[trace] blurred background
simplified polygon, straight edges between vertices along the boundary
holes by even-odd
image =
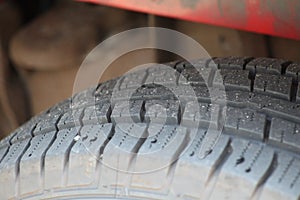
[[[74,78],[79,67],[86,55],[100,42],[119,32],[133,28],[149,26],[155,26],[173,29],[186,34],[200,43],[208,52],[212,56],[241,56],[282,58],[293,61],[300,61],[300,41],[271,36],[216,26],[162,17],[92,4],[65,0],[14,0],[0,0],[0,127],[0,139],[30,118],[58,102],[70,97],[72,93]],[[177,59],[175,55],[148,49],[146,50],[134,51],[119,58],[107,69],[99,81],[102,82],[121,75],[137,65],[152,62],[165,62]]]

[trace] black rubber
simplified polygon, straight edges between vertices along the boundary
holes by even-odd
[[[156,66],[109,81],[80,93],[56,105],[45,112],[33,118],[0,142],[0,199],[86,199],[90,198],[167,199],[300,199],[300,93],[299,78],[300,64],[282,60],[263,58],[245,58],[229,57],[195,61],[191,63],[184,61],[167,64],[172,70]],[[219,116],[213,127],[223,132],[220,138],[205,146],[205,157],[198,156],[209,133],[208,128],[212,118],[212,114],[217,105]],[[210,88],[222,88],[220,80],[216,81],[220,72],[226,91],[226,102],[215,105],[210,95]],[[210,69],[202,78],[197,70]]]

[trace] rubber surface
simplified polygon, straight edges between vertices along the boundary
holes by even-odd
[[[300,95],[299,76],[300,64],[276,59],[227,57],[193,61],[194,68],[189,62],[176,62],[168,64],[172,70],[156,66],[124,76],[77,94],[73,97],[64,101],[35,117],[0,142],[0,199],[62,199],[69,198],[78,199],[83,198],[173,199],[300,199]],[[208,134],[208,129],[215,106],[212,102],[209,92],[209,87],[218,87],[219,81],[216,82],[216,71],[213,67],[215,62],[226,90],[226,104],[218,104],[219,114],[215,127],[224,124],[221,136],[215,145],[209,144],[205,158],[199,156],[200,149]],[[201,77],[197,70],[208,69],[205,77]],[[197,101],[192,101],[195,96]]]

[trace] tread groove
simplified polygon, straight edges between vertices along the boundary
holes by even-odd
[[[85,107],[84,109],[82,109],[79,117],[79,121],[81,128],[83,125],[83,120],[85,111]],[[73,113],[72,114],[73,116]]]
[[[214,86],[214,80],[216,76],[218,70],[217,67],[212,66],[211,68],[212,68],[210,72],[207,80],[207,85],[205,85],[209,88],[213,88]]]
[[[71,143],[67,149],[66,154],[64,158],[63,173],[63,185],[66,186],[67,184],[68,177],[69,173],[69,165],[70,153],[72,148],[75,144],[77,142],[74,138]],[[78,134],[77,135],[81,136],[81,133],[82,125],[78,131]]]
[[[183,70],[184,72],[185,67],[183,63],[185,62],[181,60],[182,61],[179,61],[175,62],[173,67],[174,69],[177,73],[175,73],[176,78],[175,83],[177,86],[180,85],[179,80],[180,82],[180,78],[182,75]],[[183,66],[178,66],[179,64],[183,64]]]
[[[0,163],[1,163],[8,153],[10,148],[10,146],[8,146],[3,156],[2,157],[1,159],[0,157]],[[3,148],[5,148],[4,146]]]
[[[23,156],[29,147],[30,147],[33,136],[33,133],[37,125],[37,124],[31,129],[30,133],[32,137],[29,140],[22,152],[18,158],[16,162],[16,169],[14,170],[16,170],[15,174],[16,172],[15,186],[15,190],[16,194],[15,194],[17,198],[20,196],[20,162]]]
[[[113,137],[115,133],[115,126],[116,125],[112,124],[112,128],[107,136],[107,137],[104,142],[99,148],[98,153],[96,156],[95,174],[96,178],[96,187],[100,185],[100,177],[101,165],[103,157],[103,154],[105,149],[107,145]]]
[[[145,106],[146,102],[147,101],[143,100],[140,112],[140,117],[142,124],[145,120],[146,108]]]
[[[249,65],[247,64],[256,58],[252,57],[248,57],[250,58],[245,58],[244,61],[243,66],[242,64],[243,70],[245,70],[247,65]]]
[[[141,82],[141,85],[139,87],[145,86],[146,81],[149,75],[148,69],[146,69],[145,72],[145,74]],[[137,87],[136,89],[138,89]]]
[[[104,151],[107,145],[114,136],[115,132],[115,125],[113,124],[112,123],[112,127],[111,131],[108,136],[105,140],[101,147],[99,149],[99,154],[97,156],[97,160],[100,162],[97,162],[96,167],[99,171],[100,170],[99,167],[100,169],[99,165],[100,167],[100,163],[102,160]]]
[[[298,89],[299,82],[298,81],[294,79],[292,82],[292,84],[290,90],[290,101],[292,102],[296,102],[297,97]]]
[[[213,169],[209,175],[205,183],[205,186],[212,185],[212,187],[207,191],[204,192],[207,193],[208,191],[208,198],[206,199],[210,199],[211,196],[215,189],[217,182],[219,176],[224,165],[229,158],[233,151],[231,144],[232,141],[230,137],[228,141],[228,142],[223,152],[216,163],[215,167]]]
[[[281,64],[281,75],[285,75],[286,74],[286,70],[289,65],[293,63],[290,61],[285,61],[285,62]]]
[[[265,122],[264,130],[263,135],[263,141],[266,142],[269,140],[270,133],[271,123],[272,119],[267,116]]]
[[[224,127],[225,123],[226,117],[224,114],[224,112],[226,107],[227,106],[223,105],[221,107],[220,105],[218,112],[219,110],[218,114],[217,125],[217,129],[220,130]]]
[[[250,92],[254,92],[254,88],[255,80],[256,72],[252,70],[249,71],[248,80],[249,78],[251,82],[250,83]]]
[[[13,138],[17,136],[18,132],[19,131],[15,131],[11,137],[9,136],[7,136],[11,138],[8,140],[9,146],[8,144],[7,149],[6,151],[2,157],[1,159],[0,157],[0,165],[5,158],[9,151],[11,146],[17,142],[12,142]],[[37,125],[37,124],[36,122],[32,128],[31,127],[30,133],[31,137],[33,136],[33,132]],[[22,141],[26,139],[25,137],[23,140],[17,140],[21,142]],[[4,146],[3,148],[5,148]]]
[[[125,76],[121,78],[117,81],[116,85],[117,83],[118,87],[118,90],[116,91],[120,91],[121,89],[121,87],[124,81],[125,77]]]
[[[177,114],[177,119],[178,119],[177,123],[178,125],[181,124],[182,116],[182,110],[181,112],[182,108],[180,102],[179,104]]]
[[[112,109],[112,105],[110,105],[107,112],[106,116],[107,120],[108,123],[112,123],[111,117],[113,108]]]
[[[191,140],[190,135],[190,130],[187,129],[187,131],[184,137],[183,141],[175,152],[171,160],[174,161],[170,164],[169,168],[167,172],[167,176],[168,184],[170,185],[172,182],[173,177],[175,172],[176,166],[178,162],[179,158],[182,153],[186,148]]]
[[[16,197],[19,197],[20,193],[20,163],[21,159],[29,147],[30,147],[32,138],[31,137],[28,143],[17,160],[16,163],[16,170],[15,168],[16,172],[15,172],[16,174],[15,185]]]
[[[41,169],[40,172],[41,172],[40,176],[41,178],[42,188],[44,191],[45,185],[45,158],[48,151],[51,147],[57,138],[57,135],[59,131],[58,124],[58,123],[62,117],[64,115],[60,115],[60,116],[56,122],[55,125],[55,133],[53,138],[43,153],[41,157],[42,158],[41,163],[41,167],[40,165]]]

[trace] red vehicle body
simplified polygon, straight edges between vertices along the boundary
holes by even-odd
[[[163,16],[198,22],[227,27],[237,29],[265,34],[293,39],[300,40],[300,0],[123,0],[82,0],[84,1],[136,11]]]

